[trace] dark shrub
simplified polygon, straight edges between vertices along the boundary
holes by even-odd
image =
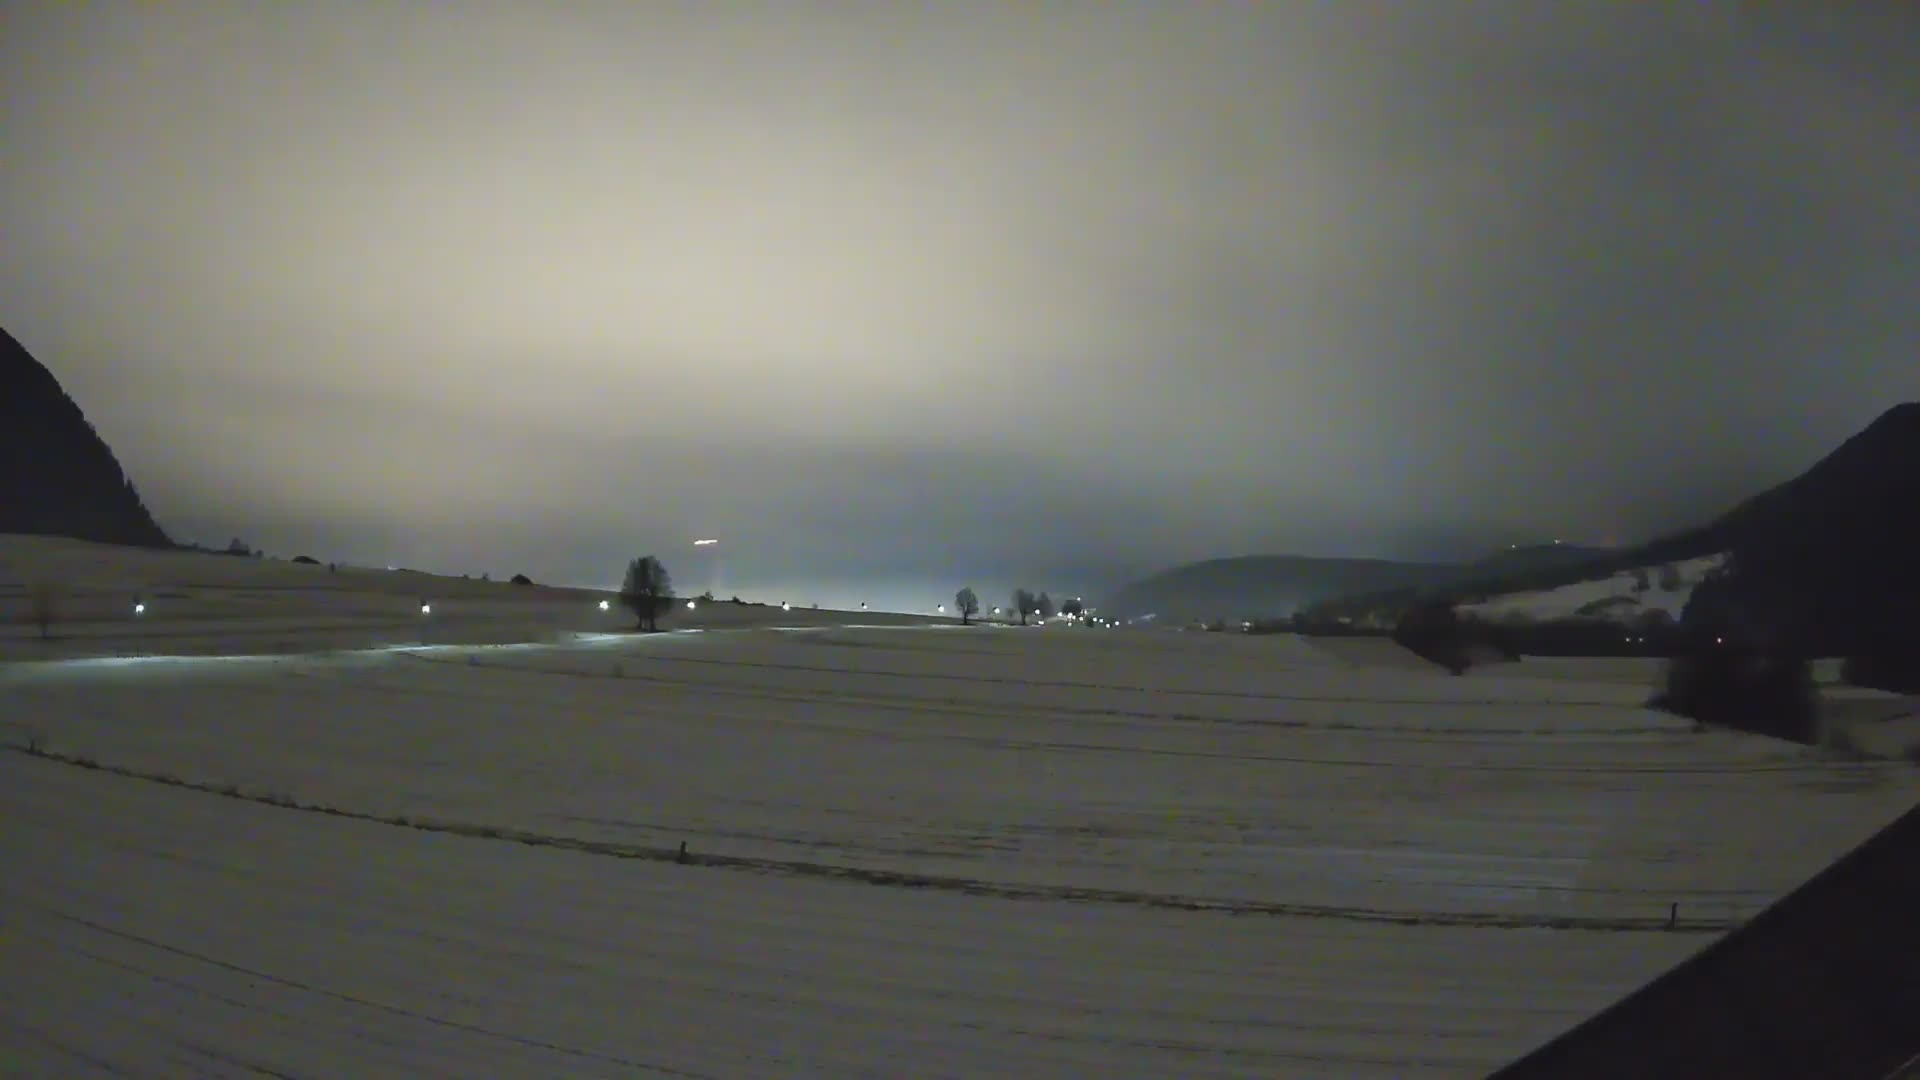
[[[1781,651],[1760,650],[1728,631],[1699,630],[1689,634],[1682,652],[1669,662],[1665,686],[1649,703],[1651,707],[1693,719],[1700,725],[1722,726],[1814,746],[1818,739],[1816,695],[1807,660]]]
[[[1841,676],[1844,681],[1852,685],[1902,694],[1920,694],[1920,657],[1900,654],[1897,649],[1850,656],[1842,663]]]
[[[290,562],[303,565],[319,565],[319,560],[310,556],[304,555],[296,555]]]
[[[510,580],[510,584],[523,586],[532,585],[533,583],[529,577],[524,574],[514,574]]]
[[[1439,665],[1456,675],[1464,673],[1471,665],[1461,623],[1453,608],[1445,603],[1422,604],[1410,609],[1401,617],[1393,633],[1393,640],[1422,658]]]

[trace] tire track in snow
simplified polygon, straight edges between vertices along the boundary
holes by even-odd
[[[1494,763],[1479,761],[1411,761],[1315,757],[1242,751],[1215,751],[1060,740],[1032,740],[1001,736],[932,731],[904,732],[816,720],[781,720],[799,727],[886,738],[956,742],[1002,749],[1083,752],[1343,767],[1460,772],[1597,775],[1739,775],[1820,770],[1825,762],[1789,759],[1747,764],[1692,764],[1662,765],[1612,764],[1583,765]],[[833,697],[769,691],[764,693],[708,683],[664,682],[668,685],[695,687],[715,693],[805,704],[874,704],[863,698]],[[380,687],[362,682],[351,684],[357,688],[400,696],[431,696],[506,704],[502,698],[443,689]],[[540,674],[585,678],[616,678],[594,674],[544,670]],[[523,672],[535,669],[503,665],[498,670]],[[648,676],[619,676],[634,682],[653,681]],[[1484,729],[1473,729],[1461,735],[1487,734]],[[1589,734],[1562,730],[1561,735]],[[430,664],[449,661],[421,660]]]
[[[1030,706],[1017,704],[993,705],[959,699],[873,694],[823,696],[819,694],[724,684],[704,680],[652,675],[629,675],[521,665],[448,660],[401,650],[396,654],[420,663],[553,677],[618,680],[668,686],[696,688],[735,696],[814,703],[829,701],[898,708],[915,712],[941,712],[994,717],[1036,715],[1171,721],[1182,723],[1291,730],[1426,735],[1499,736],[1640,736],[1672,734],[1682,729],[1677,723],[1653,724],[1572,730],[1563,726],[1415,725],[1369,724],[1354,722],[1222,717],[1181,711],[1159,712],[1068,705]],[[1301,697],[1281,699],[1302,702],[1362,704],[1414,704],[1390,699],[1330,699]],[[1423,704],[1477,707],[1481,702],[1424,702]],[[1639,711],[1637,707],[1614,704],[1609,707],[1625,711]],[[1165,691],[1182,695],[1191,691]]]
[[[474,1024],[470,1024],[325,988],[224,960],[39,905],[35,905],[45,916],[107,936],[171,955],[294,990],[434,1025],[581,1059],[645,1070],[657,1075],[686,1078],[690,1080],[720,1080],[715,1074],[699,1073],[573,1047]]]
[[[1550,708],[1585,709],[1600,707],[1623,708],[1616,701],[1527,701],[1497,698],[1436,700],[1416,698],[1371,698],[1198,689],[1172,689],[1124,684],[1014,678],[944,672],[911,672],[880,670],[857,670],[839,667],[759,660],[751,661],[652,653],[632,655],[634,660],[667,663],[701,664],[725,667],[799,671],[857,677],[887,677],[914,680],[978,683],[1038,688],[1114,691],[1158,695],[1178,695],[1255,701],[1409,705],[1416,706],[1452,705],[1503,708]]]
[[[883,887],[921,889],[1003,899],[1121,905],[1230,915],[1325,919],[1382,924],[1496,929],[1721,934],[1739,926],[1739,920],[1692,918],[1671,923],[1663,916],[1630,917],[1560,916],[1458,911],[1398,910],[1237,900],[1128,890],[995,882],[950,875],[917,874],[806,861],[682,852],[678,849],[624,844],[466,822],[373,813],[299,801],[287,796],[248,792],[233,784],[217,784],[99,762],[80,756],[9,744],[5,749],[48,762],[289,810],[450,835],[575,851],[592,855],[784,876],[832,879]]]

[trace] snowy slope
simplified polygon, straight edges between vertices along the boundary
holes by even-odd
[[[1628,623],[1650,612],[1663,612],[1677,621],[1694,586],[1724,560],[1723,554],[1671,564],[1677,576],[1677,588],[1661,587],[1661,566],[1644,569],[1648,587],[1641,590],[1635,572],[1624,572],[1600,579],[1572,584],[1554,589],[1507,594],[1459,606],[1457,611],[1495,622],[1534,622],[1576,617],[1593,617]]]

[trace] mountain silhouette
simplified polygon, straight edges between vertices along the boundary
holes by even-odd
[[[1826,655],[1850,655],[1896,638],[1919,637],[1904,630],[1908,623],[1920,626],[1908,613],[1920,597],[1920,521],[1920,402],[1894,406],[1799,475],[1750,497],[1704,523],[1620,549],[1572,548],[1564,561],[1534,559],[1530,567],[1485,560],[1472,572],[1428,588],[1415,597],[1379,589],[1342,591],[1311,609],[1315,617],[1328,618],[1382,609],[1404,610],[1414,603],[1458,603],[1493,595],[1556,588],[1629,570],[1724,554],[1730,555],[1729,573],[1695,597],[1740,602],[1739,621],[1766,623],[1762,635]]]
[[[1164,623],[1201,619],[1261,619],[1286,616],[1298,608],[1332,596],[1385,589],[1426,588],[1457,579],[1466,568],[1460,565],[1399,562],[1373,559],[1326,558],[1290,555],[1261,555],[1218,559],[1182,565],[1134,582],[1115,591],[1099,605],[1103,613],[1124,617],[1155,615]]]
[[[1728,570],[1714,590],[1695,594],[1705,608],[1709,599],[1725,600],[1744,622],[1757,623],[1764,636],[1800,652],[1821,655],[1860,655],[1892,650],[1905,655],[1920,649],[1920,623],[1912,614],[1920,596],[1920,404],[1906,403],[1891,409],[1802,474],[1743,503],[1700,532],[1730,555]]]
[[[0,329],[0,533],[53,535],[114,544],[149,547],[173,546],[142,502],[114,455],[50,371],[8,333]]]

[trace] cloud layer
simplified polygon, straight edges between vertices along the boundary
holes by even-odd
[[[1920,24],[1898,7],[1761,16],[1721,6],[1352,3],[1337,5],[464,4],[40,5],[13,14],[0,61],[9,167],[0,174],[0,319],[55,370],[127,461],[165,525],[213,540],[239,531],[270,547],[334,545],[345,558],[504,561],[575,581],[610,578],[625,555],[723,532],[740,550],[729,576],[743,582],[1055,578],[1075,587],[1184,558],[1255,551],[1446,556],[1519,539],[1627,539],[1684,523],[1793,472],[1912,390],[1920,337],[1920,80],[1897,48]]]

